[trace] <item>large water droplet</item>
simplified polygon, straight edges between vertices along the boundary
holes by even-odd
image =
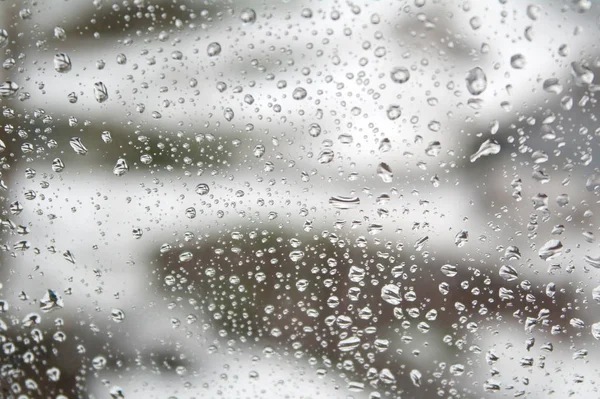
[[[71,70],[72,66],[70,58],[67,54],[63,53],[57,53],[54,58],[54,68],[57,72],[61,73],[65,73]]]
[[[476,153],[470,156],[470,162],[474,162],[481,157],[484,156],[494,155],[499,153],[501,149],[500,144],[496,140],[488,139],[482,143],[480,147]]]
[[[94,85],[94,92],[95,98],[97,102],[102,103],[106,101],[109,97],[108,93],[107,88],[102,82],[96,82]]]
[[[487,87],[487,78],[485,73],[480,67],[476,67],[468,71],[466,78],[466,83],[468,91],[473,95],[479,95],[485,91]]]

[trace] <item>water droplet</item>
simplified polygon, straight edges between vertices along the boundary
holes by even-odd
[[[309,135],[313,137],[318,137],[321,133],[321,127],[320,125],[316,123],[313,123],[309,125],[308,130]]]
[[[63,162],[60,158],[55,158],[52,163],[52,167],[53,171],[59,173],[63,171],[65,167],[64,163]]]
[[[456,276],[458,272],[458,268],[454,265],[447,264],[442,266],[441,265],[441,270],[444,275],[448,277],[452,277]]]
[[[256,13],[253,9],[247,8],[243,10],[242,10],[240,14],[240,19],[243,23],[250,24],[255,22],[256,20]]]
[[[121,158],[119,158],[116,163],[113,169],[113,173],[117,176],[122,176],[129,171],[129,167],[125,159]]]
[[[563,246],[562,242],[559,240],[553,239],[548,241],[540,248],[539,253],[539,257],[544,260],[549,260],[554,258],[560,256],[562,252]]]
[[[67,39],[67,35],[65,30],[61,27],[60,26],[56,26],[53,31],[54,37],[59,40],[64,41]]]
[[[419,387],[421,386],[421,381],[422,375],[420,371],[415,369],[413,370],[411,370],[410,375],[411,380],[414,386]]]
[[[586,255],[585,254],[584,259],[586,262],[586,263],[595,268],[600,269],[600,256],[594,257],[590,255]]]
[[[522,69],[526,66],[526,61],[524,55],[520,54],[516,54],[512,56],[511,57],[510,62],[511,66],[515,69]]]
[[[290,259],[294,262],[297,262],[301,260],[304,256],[305,255],[303,251],[297,250],[293,250],[295,251],[291,251],[289,255]]]
[[[9,43],[9,37],[8,32],[4,29],[0,29],[0,48],[2,48],[6,47]]]
[[[300,100],[304,99],[307,95],[307,91],[303,88],[302,87],[298,87],[293,91],[292,96],[295,100]]]
[[[65,73],[70,71],[72,67],[71,61],[69,56],[67,54],[63,53],[57,53],[54,58],[54,68],[57,72],[61,73]]]
[[[385,163],[380,163],[377,168],[377,175],[381,178],[384,183],[391,183],[393,180],[393,176],[391,168]]]
[[[600,340],[600,322],[596,322],[598,323],[593,323],[591,326],[591,331],[592,335],[596,340]]]
[[[434,157],[438,156],[441,151],[441,143],[438,141],[434,141],[429,143],[425,150],[426,155],[433,157]]]
[[[399,118],[402,114],[401,109],[399,106],[395,105],[390,105],[392,106],[389,106],[386,112],[388,119],[393,120],[395,120]]]
[[[60,309],[64,307],[64,303],[62,299],[55,291],[48,289],[42,299],[40,299],[40,310],[46,313],[55,310]]]
[[[201,183],[196,186],[195,191],[198,195],[205,195],[209,193],[210,189],[208,185],[204,183]]]
[[[469,23],[471,27],[473,30],[477,30],[482,26],[482,22],[480,17],[476,16],[473,16],[469,21]]]
[[[230,108],[225,108],[224,113],[224,117],[227,121],[231,121],[234,117],[234,111]]]
[[[470,162],[474,162],[481,157],[484,156],[494,155],[499,153],[501,149],[500,144],[496,140],[488,139],[482,143],[478,151],[470,156]]]
[[[108,144],[112,142],[112,137],[110,132],[108,131],[104,131],[101,133],[101,137],[104,142]]]
[[[179,258],[179,262],[181,262],[183,263],[191,261],[193,258],[193,253],[188,251],[181,253],[178,258]]]
[[[123,389],[117,386],[114,386],[110,389],[109,393],[112,399],[125,399],[125,395]]]
[[[334,208],[343,210],[354,209],[360,205],[360,201],[359,197],[332,196],[329,200],[329,204]]]
[[[123,310],[117,308],[113,308],[111,311],[111,318],[114,322],[119,323],[121,323],[125,318],[125,314]]]
[[[97,355],[99,356],[95,356],[92,360],[92,367],[97,370],[100,370],[105,368],[107,363],[107,361],[105,357],[101,355]]]
[[[118,55],[117,53],[116,60],[117,64],[121,65],[125,65],[127,62],[127,58],[125,54],[121,53],[119,53]]]
[[[541,9],[540,6],[532,4],[527,6],[527,15],[530,19],[535,21],[536,20],[538,19],[541,13]]]
[[[512,281],[517,279],[518,278],[518,274],[516,270],[512,266],[506,265],[502,265],[499,271],[500,276],[507,281]]]
[[[207,48],[207,52],[208,56],[212,57],[216,56],[220,54],[222,49],[220,44],[216,42],[213,42],[209,44]]]
[[[395,306],[401,304],[402,300],[400,292],[400,287],[394,284],[385,284],[381,289],[381,298],[386,302],[390,304]]]
[[[11,97],[15,95],[19,89],[19,85],[11,81],[5,81],[4,83],[0,84],[0,97]]]
[[[487,87],[487,79],[486,75],[480,67],[476,67],[468,71],[466,78],[466,83],[468,91],[473,95],[479,95],[485,91]]]
[[[322,164],[327,164],[333,161],[335,153],[332,149],[326,149],[322,151],[321,151],[318,156],[317,158],[319,163]]]
[[[461,247],[465,245],[468,241],[468,231],[466,230],[461,230],[455,237],[455,245],[460,248]]]
[[[75,260],[74,256],[71,252],[70,250],[66,250],[63,254],[63,258],[69,262],[73,264],[75,264]]]
[[[95,98],[98,103],[102,103],[106,101],[109,97],[107,89],[103,82],[96,82],[94,85],[94,92]]]
[[[340,341],[339,342],[337,346],[340,351],[343,352],[348,352],[353,350],[357,348],[359,345],[361,341],[359,340],[361,339],[356,336],[351,336],[347,338]]]
[[[83,144],[80,138],[78,137],[73,137],[70,141],[69,143],[75,152],[80,155],[86,155],[88,151],[86,147]]]
[[[543,83],[543,88],[546,92],[555,94],[559,94],[563,91],[563,87],[560,83],[558,79],[559,78],[548,78],[550,79],[546,79]]]
[[[410,73],[408,69],[403,67],[395,67],[391,72],[391,78],[393,82],[397,83],[402,84],[406,82],[410,79]]]

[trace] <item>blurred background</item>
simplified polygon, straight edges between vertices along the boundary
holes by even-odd
[[[3,53],[0,84],[0,250],[0,398],[368,398],[599,397],[597,382],[600,329],[600,252],[596,239],[600,171],[594,155],[599,134],[596,73],[599,69],[600,4],[587,0],[494,1],[430,0],[382,1],[5,0],[0,2],[0,46]]]

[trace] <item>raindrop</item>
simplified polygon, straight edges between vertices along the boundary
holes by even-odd
[[[55,291],[48,289],[44,296],[40,301],[40,310],[45,313],[50,312],[54,310],[60,309],[64,307],[64,303],[62,299]]]
[[[409,80],[410,76],[410,74],[409,70],[403,67],[395,67],[391,72],[391,78],[393,82],[401,84],[405,83]]]
[[[395,306],[401,304],[402,300],[400,293],[400,287],[394,284],[386,284],[381,289],[381,298],[386,302],[390,304]]]
[[[474,162],[481,157],[485,156],[494,155],[498,154],[500,152],[501,148],[500,144],[496,140],[488,139],[482,143],[478,151],[470,156],[470,162]]]
[[[198,195],[205,195],[209,193],[210,189],[208,185],[204,183],[201,183],[196,186],[195,191]]]
[[[4,83],[0,84],[0,97],[11,97],[15,95],[19,89],[19,85],[11,81],[5,81]]]
[[[217,56],[221,53],[221,46],[220,44],[216,42],[213,42],[209,44],[207,48],[207,52],[208,56],[212,57]]]
[[[329,198],[329,203],[333,208],[343,210],[353,209],[357,208],[360,204],[360,199],[357,197],[333,196]]]
[[[300,100],[304,99],[307,95],[307,91],[303,88],[301,87],[299,87],[293,90],[292,97],[296,100]]]
[[[550,260],[561,255],[563,247],[562,242],[559,240],[553,239],[548,241],[540,248],[539,253],[539,257],[544,260]]]
[[[78,137],[73,137],[70,141],[69,143],[75,152],[80,155],[86,155],[88,151],[86,147],[83,144],[80,138]]]
[[[468,71],[466,78],[466,83],[468,91],[473,95],[479,95],[485,91],[487,87],[487,79],[486,75],[480,67],[476,67]]]
[[[243,10],[242,10],[240,14],[240,19],[243,23],[250,24],[255,22],[256,20],[256,13],[253,9],[247,8]]]
[[[54,58],[54,68],[57,72],[61,73],[65,73],[70,71],[72,67],[71,61],[69,56],[67,54],[63,53],[57,53]]]
[[[129,167],[125,159],[121,158],[119,158],[116,163],[116,164],[113,169],[113,173],[117,176],[122,176],[129,171]]]
[[[106,101],[109,97],[107,89],[103,82],[96,82],[94,85],[94,92],[95,98],[98,103],[102,103]]]

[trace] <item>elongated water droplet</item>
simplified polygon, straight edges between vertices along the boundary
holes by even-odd
[[[11,81],[5,81],[4,83],[0,84],[0,97],[11,97],[15,95],[19,89],[19,85]]]
[[[63,254],[63,258],[73,264],[75,264],[75,260],[74,256],[71,252],[70,250],[66,250]]]
[[[359,340],[361,339],[356,336],[351,336],[347,338],[340,341],[339,342],[337,346],[340,351],[343,352],[348,352],[353,350],[357,348],[359,345],[361,341]]]
[[[540,248],[539,253],[539,257],[544,260],[549,260],[561,255],[563,246],[562,242],[559,240],[553,239],[548,241]]]
[[[234,117],[234,111],[230,108],[225,108],[224,113],[224,117],[227,121],[231,121]]]
[[[516,270],[512,266],[506,265],[502,265],[499,271],[500,276],[505,280],[508,281],[512,281],[517,279],[518,278],[518,274]]]
[[[593,323],[591,326],[591,331],[592,335],[596,340],[600,340],[600,322],[596,322],[598,323]]]
[[[64,307],[64,303],[62,299],[55,291],[48,289],[44,296],[40,301],[40,310],[46,313],[55,310],[60,309]]]
[[[410,375],[411,380],[414,386],[419,387],[421,386],[421,381],[422,375],[420,371],[415,369],[413,370],[411,370]]]
[[[600,256],[594,257],[590,255],[586,255],[585,254],[584,259],[586,262],[586,263],[595,268],[599,269],[600,267]]]
[[[73,137],[69,142],[71,146],[76,153],[80,155],[86,155],[88,151],[86,147],[83,144],[80,138],[78,137]]]
[[[484,156],[494,155],[499,153],[501,149],[500,145],[497,141],[492,139],[488,139],[481,144],[479,150],[474,154],[470,155],[470,162],[474,162],[481,157]]]
[[[393,174],[391,168],[385,163],[380,163],[377,168],[377,174],[381,179],[384,183],[391,183],[393,180]]]
[[[332,149],[326,149],[322,151],[321,151],[317,158],[319,163],[322,164],[327,164],[333,161],[335,153]]]
[[[458,271],[457,267],[454,265],[447,264],[442,266],[441,265],[441,270],[444,275],[448,277],[453,277],[457,275]]]
[[[334,196],[333,196],[329,198],[329,203],[333,208],[338,209],[345,210],[357,208],[360,204],[360,200],[359,197]]]
[[[6,47],[9,43],[9,37],[8,32],[4,29],[0,29],[0,48],[2,48]]]

